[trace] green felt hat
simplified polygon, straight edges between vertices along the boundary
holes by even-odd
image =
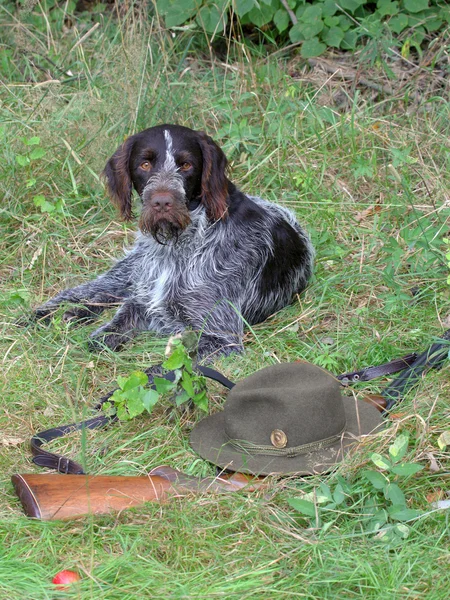
[[[201,457],[223,468],[256,475],[279,474],[309,474],[325,472],[341,461],[345,453],[363,436],[380,429],[383,419],[379,411],[371,404],[341,394],[342,387],[336,378],[322,369],[310,363],[297,362],[271,366],[263,369],[237,383],[229,392],[223,411],[205,418],[194,427],[190,439],[191,446]]]

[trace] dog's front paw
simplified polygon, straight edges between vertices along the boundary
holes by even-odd
[[[64,312],[62,319],[65,323],[88,323],[96,319],[98,315],[98,311],[96,311],[94,307],[82,306],[74,306]]]
[[[106,328],[101,328],[90,335],[90,339],[88,342],[88,347],[91,352],[98,352],[107,349],[114,351],[120,350],[133,336],[130,334],[111,331]]]

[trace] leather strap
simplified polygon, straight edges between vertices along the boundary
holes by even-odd
[[[33,462],[40,467],[52,469],[65,474],[84,474],[84,470],[80,464],[73,460],[46,450],[42,446],[46,443],[63,436],[82,429],[93,429],[107,426],[118,419],[114,416],[108,416],[102,414],[79,423],[73,423],[53,428],[37,433],[32,437],[30,442],[32,454],[34,455]],[[221,373],[207,366],[197,365],[196,370],[206,377],[216,381],[230,390],[235,384],[228,379]],[[145,371],[149,378],[149,387],[155,389],[152,377],[160,370],[160,376],[170,381],[174,381],[175,377],[175,372],[171,371],[163,373],[162,365],[158,365]],[[100,410],[102,405],[109,400],[115,390],[113,390],[102,397],[96,406],[96,410]]]
[[[343,385],[347,385],[351,383],[355,383],[359,381],[365,382],[379,377],[389,375],[400,371],[407,368],[409,366],[417,359],[417,353],[411,353],[399,359],[396,359],[378,366],[370,366],[358,371],[355,371],[336,376],[337,378]]]
[[[43,444],[83,428],[90,429],[107,426],[117,420],[115,416],[100,415],[79,423],[74,423],[53,428],[35,434],[31,440],[31,450],[34,456],[33,461],[37,466],[53,469],[61,473],[70,474],[84,474],[82,466],[78,463],[66,457],[48,451],[42,448]],[[415,361],[418,356],[414,353],[378,366],[370,366],[362,370],[338,375],[337,379],[345,386],[358,381],[368,381],[374,378],[391,374],[405,369]],[[231,390],[235,384],[219,372],[207,366],[197,365],[196,370],[206,377],[221,384]],[[154,389],[153,377],[159,370],[160,376],[170,381],[175,379],[175,371],[163,372],[162,365],[157,365],[145,371],[149,378],[149,387]],[[98,410],[111,397],[115,390],[113,390],[102,397],[96,407]]]

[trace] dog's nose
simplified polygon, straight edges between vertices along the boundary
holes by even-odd
[[[159,212],[166,212],[172,208],[173,204],[173,198],[170,193],[160,192],[162,193],[156,193],[151,199],[150,204],[152,208]]]

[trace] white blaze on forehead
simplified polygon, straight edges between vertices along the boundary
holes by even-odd
[[[166,156],[164,164],[164,170],[175,170],[177,169],[175,161],[172,142],[173,142],[172,137],[168,130],[164,130],[164,136],[166,144]]]

